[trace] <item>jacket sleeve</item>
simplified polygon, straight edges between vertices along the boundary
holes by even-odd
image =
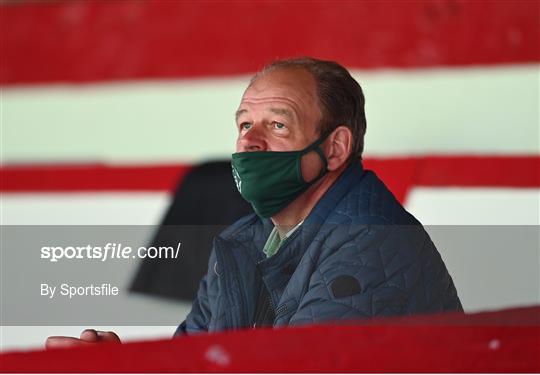
[[[448,310],[462,310],[453,282],[440,256],[428,235],[421,226],[379,226],[344,244],[327,256],[315,267],[310,279],[308,289],[299,302],[297,310],[290,319],[289,324],[301,324],[382,316],[409,315],[416,313],[429,313]]]
[[[209,325],[212,315],[210,296],[212,295],[212,288],[217,281],[214,272],[215,256],[214,251],[211,252],[207,274],[202,279],[199,285],[197,295],[192,305],[192,309],[183,322],[179,326],[175,332],[174,337],[182,335],[208,331]]]

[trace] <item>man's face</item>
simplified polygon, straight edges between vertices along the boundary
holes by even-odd
[[[310,73],[302,69],[280,69],[268,73],[259,78],[245,91],[237,113],[238,138],[236,145],[236,152],[257,151],[295,151],[305,148],[319,137],[317,128],[321,115],[316,94],[316,82]]]

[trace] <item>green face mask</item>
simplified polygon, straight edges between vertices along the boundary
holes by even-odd
[[[236,185],[240,193],[253,207],[256,214],[264,218],[269,218],[284,208],[295,199],[304,192],[327,172],[327,161],[323,152],[319,147],[329,134],[325,134],[303,150],[286,152],[260,151],[236,153],[232,155],[232,170]],[[312,151],[316,151],[323,163],[323,168],[316,178],[308,182],[304,180],[301,170],[301,157]]]

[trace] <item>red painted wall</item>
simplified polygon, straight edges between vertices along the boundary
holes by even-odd
[[[190,1],[105,1],[1,4],[0,9],[1,60],[0,84],[55,82],[86,82],[90,81],[227,75],[253,72],[272,59],[297,55],[310,55],[335,60],[351,68],[377,68],[390,67],[407,68],[485,64],[527,63],[540,61],[539,36],[539,2],[526,0],[474,1],[315,1],[200,2]]]

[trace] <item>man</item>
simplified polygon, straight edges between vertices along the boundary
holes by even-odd
[[[251,327],[292,325],[338,320],[463,310],[453,282],[439,254],[421,224],[405,210],[373,172],[364,170],[361,161],[366,124],[362,89],[346,69],[336,63],[307,58],[276,61],[266,67],[252,79],[242,98],[236,117],[238,130],[237,151],[232,158],[233,174],[241,195],[251,203],[256,213],[240,219],[215,239],[207,273],[202,281],[191,311],[176,331],[177,335]],[[98,333],[87,329],[80,339],[50,338],[49,344],[98,342],[116,340],[112,333]]]

